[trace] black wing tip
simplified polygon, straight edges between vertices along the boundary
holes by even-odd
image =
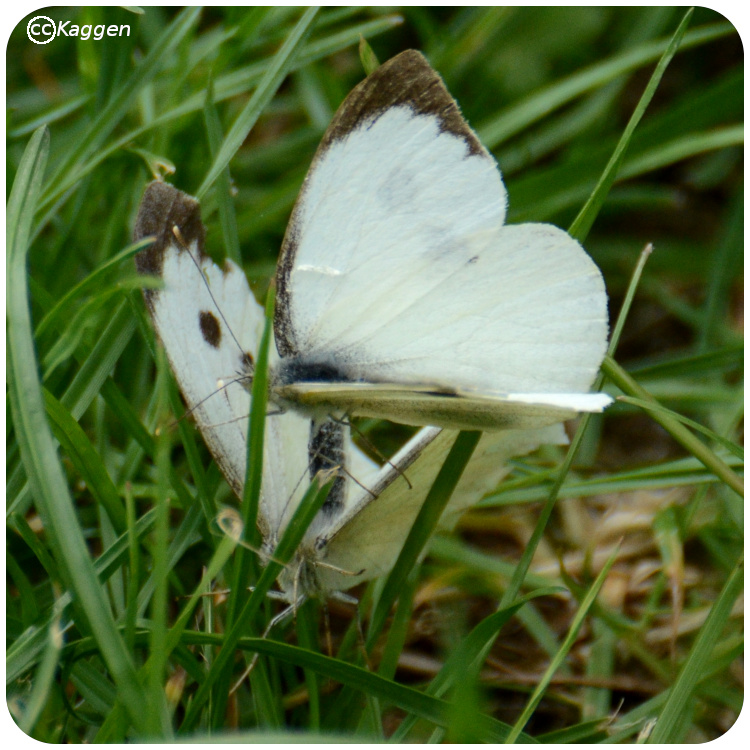
[[[391,67],[397,67],[402,69],[411,68],[417,69],[421,68],[426,72],[435,72],[423,53],[415,49],[407,49],[393,56],[379,66],[379,69]]]
[[[163,264],[164,254],[169,246],[177,241],[174,232],[174,227],[178,228],[180,236],[188,246],[196,242],[199,255],[202,259],[205,236],[205,230],[201,218],[200,204],[195,198],[162,181],[153,181],[147,185],[140,203],[134,229],[134,240],[138,241],[149,236],[155,236],[154,243],[136,255],[135,259],[137,271],[142,274],[160,276]]]
[[[323,150],[361,125],[371,123],[392,107],[409,106],[416,115],[429,115],[439,119],[441,131],[449,133],[463,140],[467,147],[468,155],[489,156],[487,152],[462,115],[458,105],[447,89],[440,75],[435,71],[421,52],[413,49],[408,49],[389,59],[356,86],[344,100],[326,133],[321,144]]]

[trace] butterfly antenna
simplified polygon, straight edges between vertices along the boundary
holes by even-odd
[[[229,424],[233,424],[240,421],[247,420],[249,417],[249,415],[242,415],[244,416],[235,417],[231,419],[221,422],[208,425],[209,428],[214,428],[225,425]],[[286,413],[280,410],[274,410],[266,413],[266,417],[276,416]],[[221,386],[226,388],[226,385]],[[239,378],[238,380],[232,382],[238,382]],[[173,423],[177,425],[177,422]]]
[[[217,389],[199,401],[191,407],[186,409],[185,413],[181,417],[170,424],[170,428],[173,428],[211,398],[232,385],[241,383],[243,380],[252,379],[247,375],[239,375],[227,381],[220,379],[217,383]],[[214,428],[239,421],[248,419],[248,415],[245,415],[218,423],[214,423],[208,426]],[[278,409],[266,412],[266,416],[277,416],[285,413],[285,411]]]
[[[198,595],[202,598],[225,596],[231,593],[231,589],[212,589],[208,591]],[[186,594],[176,597],[179,599],[187,599],[191,598],[194,594]]]
[[[261,548],[260,549],[242,539],[242,534],[244,529],[244,525],[238,512],[232,508],[224,508],[217,516],[215,520],[217,525],[224,534],[232,539],[237,544],[257,554],[261,559],[267,562],[274,562],[284,567],[288,566],[284,562],[276,558]],[[268,592],[272,595],[278,592]]]
[[[224,322],[232,338],[243,356],[246,354],[235,336],[231,327],[226,319],[222,310],[213,294],[202,267],[190,250],[177,225],[173,225],[172,231],[177,241],[188,254],[198,270],[202,278],[207,291],[213,302],[218,313]]]
[[[211,398],[216,395],[221,391],[226,389],[230,386],[239,382],[248,376],[239,376],[227,382],[220,380],[217,389],[199,401],[191,407],[187,409],[181,417],[173,422],[170,426],[172,429],[184,419],[192,414],[196,410]],[[226,424],[236,420],[230,420],[220,424]],[[215,427],[219,425],[211,425]]]
[[[240,677],[231,688],[228,695],[233,695],[237,691],[241,685],[250,674],[256,665],[259,658],[259,654],[257,651],[253,656],[250,663]],[[263,637],[265,637],[267,631],[266,630]]]
[[[389,465],[398,474],[402,477],[407,484],[410,490],[414,488],[403,470],[389,459],[385,458],[383,455],[370,439],[352,422],[346,419],[338,419],[331,416],[330,419],[339,424],[346,426],[355,431],[365,445],[385,464]]]

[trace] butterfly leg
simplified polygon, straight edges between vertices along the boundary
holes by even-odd
[[[331,416],[329,420],[346,427],[357,433],[362,441],[384,464],[388,464],[392,468],[405,480],[409,488],[414,488],[402,469],[394,464],[381,453],[377,447],[349,418],[339,419]],[[367,488],[363,487],[364,489],[372,494]]]

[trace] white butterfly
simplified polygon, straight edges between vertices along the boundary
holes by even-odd
[[[198,202],[167,184],[154,182],[145,191],[136,223],[135,238],[154,236],[156,242],[136,257],[139,272],[160,277],[164,288],[148,290],[144,294],[154,323],[190,412],[194,415],[206,443],[235,493],[241,497],[244,485],[250,396],[243,375],[250,367],[263,330],[263,311],[252,295],[242,270],[228,260],[222,269],[203,253],[204,233]],[[351,479],[344,480],[338,502],[324,507],[308,529],[293,561],[278,579],[290,603],[314,594],[342,591],[390,571],[423,502],[455,438],[456,431],[425,427],[380,469],[352,443],[344,427],[342,460]],[[264,467],[258,521],[267,554],[271,554],[308,486],[311,473],[311,420],[293,410],[266,418]],[[508,471],[507,458],[529,452],[542,443],[566,443],[565,434],[560,424],[540,429],[512,430],[484,434],[442,518],[443,527],[452,526],[460,512],[493,488]]]
[[[259,525],[271,552],[307,486],[300,480],[319,468],[343,464],[362,486],[341,476],[304,539],[296,559],[279,580],[288,596],[344,589],[391,568],[458,428],[508,431],[484,436],[473,461],[496,457],[482,480],[472,479],[471,468],[454,495],[446,519],[476,500],[505,473],[505,458],[529,451],[541,442],[565,442],[559,422],[581,411],[599,411],[611,401],[606,395],[588,393],[607,345],[607,301],[601,274],[581,246],[562,230],[543,224],[504,226],[506,194],[497,166],[470,129],[441,80],[419,53],[410,50],[385,63],[350,93],[329,126],[296,203],[278,263],[275,326],[276,356],[272,359],[270,399],[286,412],[267,420],[265,461]],[[146,293],[149,308],[187,402],[230,485],[241,495],[244,478],[249,393],[232,377],[250,378],[263,319],[240,270],[231,264],[220,270],[202,254],[204,233],[196,201],[166,185],[153,182],[143,198],[135,236],[157,235],[157,242],[138,257],[139,271],[163,277],[165,289]],[[351,445],[347,427],[330,417],[374,416],[417,425],[440,425],[453,430],[424,429],[380,470]],[[198,274],[188,248],[204,273]],[[230,381],[217,392],[217,380]]]
[[[573,417],[577,411],[601,411],[612,399],[588,392],[607,348],[607,299],[601,274],[582,247],[565,232],[548,224],[505,225],[506,193],[497,165],[469,127],[438,75],[419,52],[406,51],[382,65],[347,96],[324,135],[293,211],[278,261],[275,335],[282,362],[274,369],[270,396],[279,406],[299,409],[317,418],[350,415],[373,416],[410,424],[484,430],[540,426]]]

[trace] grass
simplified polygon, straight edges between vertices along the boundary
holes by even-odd
[[[234,8],[129,10],[91,7],[50,10],[56,20],[131,25],[131,36],[95,42],[61,38],[32,49],[22,20],[8,44],[7,209],[7,301],[10,416],[7,438],[7,695],[12,714],[24,732],[45,743],[230,737],[232,741],[394,741],[704,742],[729,730],[741,710],[742,594],[742,50],[736,30],[714,11],[667,8]],[[181,403],[149,328],[132,262],[131,228],[145,182],[175,166],[170,182],[201,198],[211,251],[240,260],[259,298],[264,298],[289,212],[316,145],[337,105],[363,74],[358,47],[362,35],[381,61],[410,46],[424,50],[503,169],[510,196],[510,221],[549,221],[572,229],[603,270],[617,333],[603,370],[609,393],[625,396],[603,416],[579,421],[569,454],[553,446],[513,463],[514,473],[463,518],[456,533],[431,540],[427,561],[413,569],[422,536],[416,526],[393,578],[357,590],[368,652],[366,663],[353,610],[331,603],[333,656],[327,655],[320,603],[308,602],[285,632],[260,639],[276,605],[262,596],[274,573],[215,529],[216,508],[233,499],[194,429],[185,421],[168,430]],[[367,422],[362,425],[386,453],[406,438],[405,429]],[[472,439],[468,434],[443,473],[449,486]],[[234,695],[228,690],[257,650],[258,666]],[[203,595],[211,587],[232,589],[227,603]],[[633,275],[645,243],[655,250]]]

